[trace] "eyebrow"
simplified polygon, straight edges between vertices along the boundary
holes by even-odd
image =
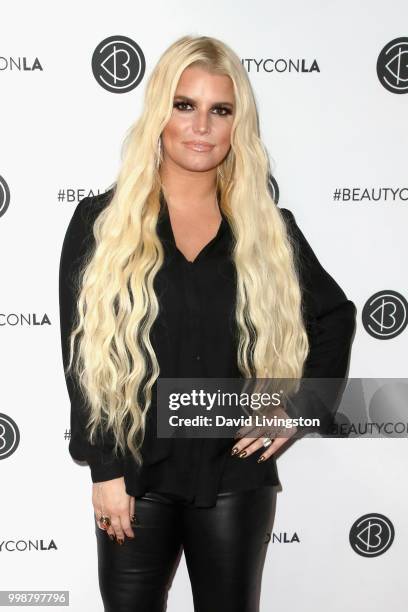
[[[176,99],[184,101],[191,104],[195,104],[195,100],[187,96],[181,95],[175,95],[174,99],[176,100]],[[214,102],[212,106],[222,105],[227,106],[233,108],[233,104],[227,101],[222,101],[218,102]]]

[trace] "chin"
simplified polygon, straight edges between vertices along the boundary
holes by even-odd
[[[194,171],[203,172],[208,171],[216,167],[217,165],[216,163],[204,162],[204,160],[197,160],[195,163],[190,160],[180,160],[177,164],[186,170],[190,171]]]

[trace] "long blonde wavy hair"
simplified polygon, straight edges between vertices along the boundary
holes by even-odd
[[[233,259],[237,277],[236,302],[237,363],[242,377],[297,379],[301,377],[309,346],[303,318],[301,291],[292,245],[284,220],[272,197],[268,184],[270,173],[268,156],[260,138],[256,105],[249,78],[238,57],[225,43],[211,37],[184,36],[172,44],[161,57],[148,80],[142,114],[130,128],[122,148],[122,161],[112,199],[98,216],[93,226],[95,245],[81,269],[75,328],[70,334],[70,359],[67,372],[75,362],[75,371],[90,409],[88,426],[91,445],[98,427],[113,432],[115,454],[128,448],[140,466],[143,460],[140,450],[145,434],[146,415],[151,404],[152,388],[161,371],[148,334],[160,310],[153,286],[155,277],[164,262],[164,253],[156,228],[160,206],[161,181],[159,172],[161,160],[159,138],[172,113],[175,90],[183,69],[196,64],[213,73],[229,76],[233,82],[235,106],[229,154],[217,168],[217,188],[220,208],[226,216],[234,238]],[[78,335],[78,349],[74,360],[74,344]]]

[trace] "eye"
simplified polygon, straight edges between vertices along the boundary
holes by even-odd
[[[216,114],[220,114],[220,116],[226,116],[231,114],[231,110],[229,108],[222,106],[218,106],[214,108],[214,110],[218,110],[222,112],[218,113]]]
[[[182,111],[187,110],[184,108],[180,108],[180,106],[192,106],[186,102],[175,102],[173,106],[175,108]]]

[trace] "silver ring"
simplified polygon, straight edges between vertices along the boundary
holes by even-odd
[[[272,442],[271,438],[267,437],[266,437],[264,438],[263,439],[263,445],[265,448],[269,447],[272,443]]]

